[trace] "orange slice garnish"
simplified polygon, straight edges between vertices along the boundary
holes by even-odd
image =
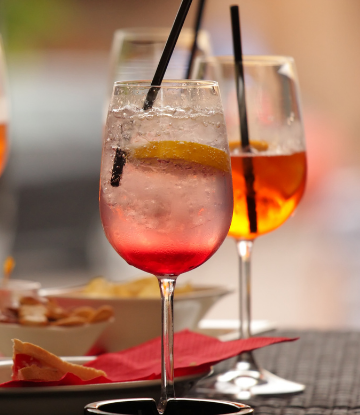
[[[165,160],[181,160],[200,164],[205,166],[209,166],[226,172],[230,172],[230,163],[228,154],[223,150],[203,144],[193,142],[181,141],[154,141],[142,146],[136,147],[130,150],[130,156],[139,159],[146,159],[151,158]]]
[[[266,141],[262,140],[250,140],[250,146],[258,151],[265,151],[268,149],[269,145]],[[237,141],[230,141],[229,144],[230,151],[232,151],[240,147],[240,143]]]

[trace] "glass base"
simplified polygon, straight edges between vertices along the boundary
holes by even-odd
[[[259,377],[252,377],[247,374],[243,375],[239,374],[236,378],[225,382],[218,378],[214,382],[211,392],[207,389],[206,393],[213,392],[219,393],[222,395],[226,395],[230,398],[242,400],[246,400],[258,395],[279,395],[293,393],[298,393],[304,391],[305,385],[287,380],[273,374],[263,369]],[[198,391],[204,393],[204,388],[199,388]]]
[[[252,353],[248,352],[238,356],[238,360],[234,367],[216,376],[210,377],[201,382],[196,389],[197,392],[210,397],[226,395],[227,398],[238,400],[246,400],[258,395],[277,395],[298,393],[304,391],[305,385],[291,381],[286,380],[275,375],[266,370],[260,368],[256,362]]]
[[[250,414],[254,411],[250,406],[233,402],[223,402],[214,400],[198,399],[172,398],[168,400],[165,410],[164,415],[197,415],[201,414],[212,415],[226,414],[241,415],[246,415]],[[97,402],[86,405],[84,414],[93,414],[102,415],[117,414],[136,415],[140,414],[145,415],[158,415],[155,399],[140,398],[138,399],[127,399],[107,401]]]

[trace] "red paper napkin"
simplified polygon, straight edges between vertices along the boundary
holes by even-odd
[[[120,352],[103,354],[87,364],[87,366],[102,370],[107,373],[107,377],[100,377],[87,381],[83,381],[75,375],[67,373],[60,381],[51,382],[31,381],[11,381],[0,384],[1,387],[79,385],[157,379],[161,377],[161,341],[160,337],[142,344]],[[237,355],[243,352],[254,350],[266,346],[277,343],[296,340],[295,338],[273,337],[255,337],[244,340],[238,340],[223,342],[213,337],[203,335],[187,330],[175,333],[174,340],[174,357],[175,377],[184,376],[207,371],[214,364]]]

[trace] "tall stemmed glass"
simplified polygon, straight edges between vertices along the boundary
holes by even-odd
[[[176,280],[179,275],[199,266],[213,255],[226,237],[231,221],[233,206],[233,199],[230,160],[225,124],[217,82],[179,80],[175,81],[165,81],[157,88],[157,96],[151,109],[144,110],[143,106],[151,83],[142,81],[115,82],[106,123],[103,145],[100,184],[100,213],[105,234],[113,247],[129,264],[158,277],[162,301],[162,386],[159,410],[163,412],[168,398],[174,397],[173,314],[173,297]]]
[[[1,35],[0,36],[0,176],[4,169],[6,163],[8,150],[8,122],[9,118],[8,107],[8,103],[6,89],[6,83],[5,62],[4,51],[3,49]]]
[[[283,224],[295,210],[304,192],[306,177],[306,160],[304,135],[299,100],[299,91],[294,62],[292,58],[277,56],[244,56],[245,93],[250,143],[250,152],[244,152],[240,146],[240,133],[237,96],[235,82],[234,56],[227,57],[197,58],[194,70],[194,77],[200,79],[214,79],[218,81],[221,88],[231,154],[234,201],[234,210],[229,235],[235,239],[240,263],[240,337],[245,339],[251,337],[251,256],[254,240],[258,237],[274,230]],[[213,386],[216,391],[244,399],[254,394],[269,394],[298,392],[304,389],[302,385],[279,378],[259,367],[251,353],[244,353],[239,356],[234,368],[218,376]]]
[[[165,45],[169,35],[170,28],[141,28],[135,28],[119,29],[114,32],[110,54],[109,81],[109,95],[111,95],[113,83],[116,81],[126,80],[147,79],[152,77],[157,67]],[[184,78],[194,38],[194,31],[189,28],[182,28],[174,50],[172,54],[172,58],[167,69],[166,77],[172,79],[179,79]],[[197,37],[198,53],[199,56],[207,56],[211,55],[211,47],[209,37],[206,31],[200,30]]]
[[[156,70],[165,45],[168,39],[170,28],[151,28],[139,27],[137,28],[129,28],[116,30],[113,36],[110,53],[109,68],[106,101],[106,113],[113,88],[114,82],[126,80],[148,79],[152,78]],[[190,28],[182,28],[165,75],[166,79],[180,79],[184,78],[186,73],[194,37],[194,31]],[[211,56],[211,47],[208,33],[204,30],[200,30],[197,37],[197,56]]]

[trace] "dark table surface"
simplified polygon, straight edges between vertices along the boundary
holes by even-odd
[[[270,334],[276,336],[299,337],[296,342],[276,344],[254,352],[256,359],[260,366],[281,377],[306,385],[306,390],[301,393],[292,395],[255,397],[243,402],[250,405],[254,408],[257,415],[331,415],[360,414],[360,332],[330,331],[292,331],[277,331]],[[193,388],[187,396],[192,397],[204,397]],[[214,399],[220,396],[213,396]]]
[[[292,395],[255,397],[243,402],[252,406],[255,410],[255,415],[351,415],[360,414],[360,332],[346,332],[334,331],[330,332],[310,331],[273,331],[271,336],[299,337],[298,341],[272,345],[256,351],[254,354],[260,366],[283,378],[307,385],[306,390],[301,393]],[[140,397],[154,397],[157,401],[160,388],[157,384],[153,389],[112,391],[82,393],[57,393],[52,395],[48,393],[43,396],[30,394],[8,395],[4,394],[0,396],[0,415],[12,415],[23,413],[30,415],[80,415],[86,403],[106,399]],[[196,385],[189,391],[185,387],[187,397],[210,398],[197,392]],[[234,400],[226,396],[210,396],[215,399]]]

